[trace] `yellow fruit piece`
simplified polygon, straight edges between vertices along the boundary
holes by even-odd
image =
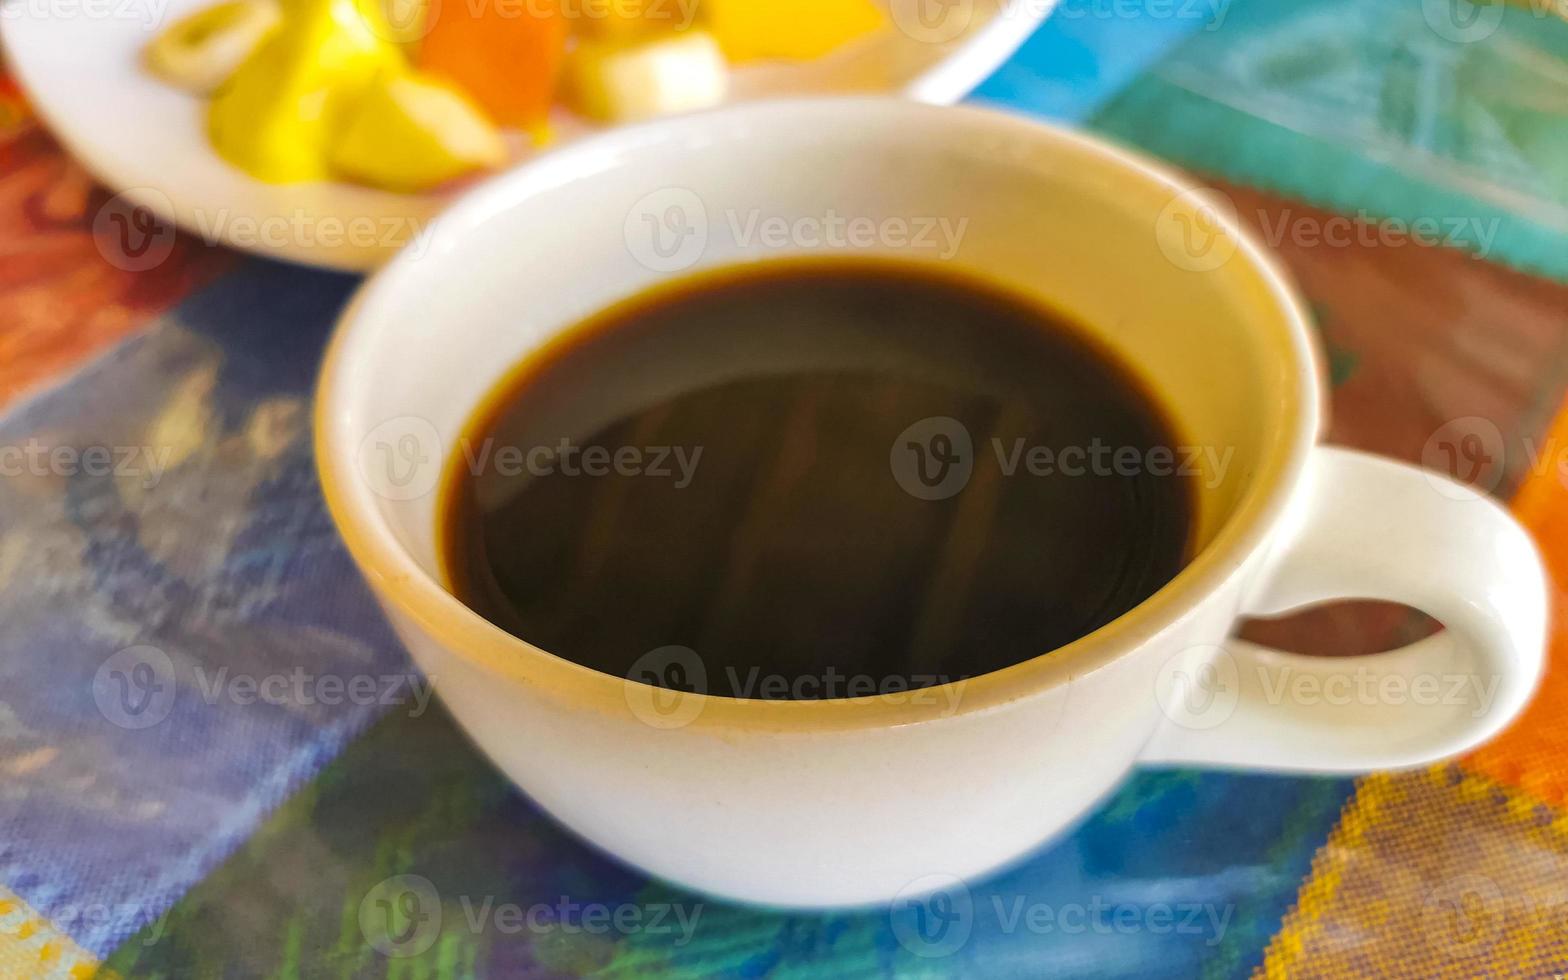
[[[707,107],[721,102],[727,92],[728,68],[717,43],[707,31],[690,30],[644,41],[583,41],[570,56],[567,67],[567,92],[573,108],[590,118],[608,122],[623,122]]]
[[[886,21],[883,11],[868,0],[703,0],[700,7],[724,52],[733,62],[770,58],[809,60],[825,55],[840,46],[883,27]]]
[[[367,5],[375,0],[285,0],[283,22],[220,87],[208,108],[208,135],[216,151],[228,161],[261,180],[278,183],[325,179],[328,175],[327,150],[370,83],[383,72],[404,70],[406,64],[378,8]]]
[[[394,191],[418,192],[477,169],[499,166],[505,159],[505,145],[496,129],[459,89],[437,78],[415,74],[387,75],[374,81],[332,150],[331,164],[343,176]]]
[[[274,0],[229,0],[182,18],[155,38],[145,50],[145,61],[150,71],[172,84],[198,94],[209,94],[228,78],[276,26],[281,16]]]

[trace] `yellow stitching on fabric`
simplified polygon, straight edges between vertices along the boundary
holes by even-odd
[[[74,980],[85,980],[96,977],[100,980],[110,980],[99,972],[97,961],[63,932],[0,884],[0,917],[9,921],[0,922],[0,974],[11,975],[7,970],[20,971],[16,975],[47,977],[67,976]]]
[[[1364,840],[1365,832],[1381,809],[1382,801],[1392,796],[1393,779],[1382,773],[1369,776],[1359,781],[1354,795],[1341,812],[1339,822],[1313,859],[1311,868],[1295,903],[1287,913],[1278,932],[1265,950],[1263,963],[1253,976],[1277,980],[1286,980],[1292,975],[1292,969],[1305,954],[1308,939],[1321,928],[1320,915],[1338,895],[1348,857]]]
[[[1501,797],[1503,812],[1507,814],[1509,823],[1529,825],[1568,849],[1568,816],[1560,813],[1546,801],[1538,797],[1523,787],[1502,782],[1485,773],[1471,772],[1458,763],[1436,767],[1423,774],[1435,777],[1431,781],[1457,787],[1463,799],[1471,802]],[[1540,815],[1543,810],[1557,815],[1551,821],[1541,824]],[[1450,784],[1449,775],[1457,772],[1461,777],[1457,784]]]
[[[1496,781],[1486,774],[1467,771],[1455,763],[1443,763],[1416,772],[1374,774],[1359,781],[1355,795],[1342,811],[1338,825],[1314,858],[1311,869],[1282,925],[1264,952],[1263,962],[1254,973],[1254,979],[1283,980],[1303,974],[1309,944],[1329,923],[1325,917],[1339,895],[1347,868],[1367,847],[1366,835],[1392,805],[1408,797],[1416,786],[1445,790],[1467,803],[1499,802],[1492,812],[1501,814],[1503,825],[1522,826],[1547,837],[1568,852],[1568,814],[1561,814],[1523,789]],[[1362,912],[1379,912],[1376,900],[1361,907]],[[1542,808],[1556,815],[1549,823],[1541,823]]]

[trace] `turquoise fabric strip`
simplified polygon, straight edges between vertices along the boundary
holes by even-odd
[[[1045,23],[1006,64],[972,93],[972,100],[1068,122],[1088,120],[1153,64],[1194,33],[1222,27],[1230,0],[1062,0]],[[1049,0],[1011,0],[1016,3],[1043,3]]]
[[[1355,218],[1390,219],[1484,258],[1544,276],[1568,280],[1568,24],[1548,12],[1548,5],[1475,7],[1466,0],[1245,0],[1230,7],[1219,29],[1192,33],[1158,64],[1107,103],[1089,121],[1090,127],[1192,169],[1300,199]]]

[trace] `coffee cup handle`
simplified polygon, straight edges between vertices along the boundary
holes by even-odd
[[[1430,614],[1447,628],[1434,636],[1389,652],[1340,658],[1291,654],[1235,639],[1176,653],[1161,672],[1157,694],[1166,719],[1142,754],[1142,763],[1337,773],[1422,765],[1471,749],[1501,730],[1526,704],[1542,671],[1547,621],[1547,583],[1541,559],[1527,532],[1494,500],[1435,473],[1360,452],[1320,446],[1311,459],[1301,509],[1289,524],[1259,587],[1242,601],[1242,615],[1269,616],[1336,599],[1363,598],[1401,602]]]

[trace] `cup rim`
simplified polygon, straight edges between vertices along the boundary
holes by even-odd
[[[419,234],[423,241],[407,247],[361,286],[338,319],[322,363],[314,408],[314,450],[324,499],[347,548],[376,592],[453,656],[573,706],[605,713],[628,713],[627,685],[644,685],[554,655],[495,626],[458,600],[402,546],[379,513],[374,493],[354,472],[353,418],[337,402],[351,395],[347,367],[390,306],[412,262],[434,262],[463,231],[541,191],[603,168],[606,159],[629,167],[628,150],[669,141],[675,132],[750,126],[770,115],[909,113],[911,125],[952,126],[955,114],[1041,144],[1070,144],[1130,179],[1155,183],[1174,195],[1205,193],[1200,184],[1115,143],[1038,120],[975,106],[934,106],[891,97],[807,98],[758,101],[626,126],[569,145],[475,186]],[[688,729],[739,729],[795,732],[877,729],[958,717],[997,708],[1098,670],[1178,625],[1262,548],[1288,505],[1318,434],[1321,369],[1306,307],[1278,261],[1241,225],[1218,209],[1212,216],[1266,286],[1282,337],[1287,338],[1295,382],[1279,393],[1284,424],[1269,437],[1250,485],[1217,533],[1170,582],[1129,611],[1091,633],[1027,660],[968,679],[922,689],[918,701],[881,694],[820,700],[761,700],[706,694],[684,694],[699,701]]]

